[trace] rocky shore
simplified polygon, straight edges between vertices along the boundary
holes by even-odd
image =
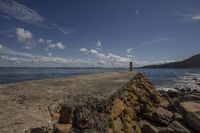
[[[14,125],[3,126],[2,121],[0,124],[0,132],[19,132],[44,133],[200,133],[200,92],[193,90],[183,90],[185,89],[174,91],[157,91],[153,84],[143,75],[139,73],[119,74],[113,73],[110,75],[95,75],[88,77],[77,78],[75,81],[88,83],[78,85],[90,85],[91,82],[97,82],[91,85],[100,85],[95,88],[101,88],[99,92],[93,89],[95,87],[89,87],[90,93],[85,92],[86,90],[82,91],[81,94],[72,95],[66,94],[59,98],[57,97],[58,100],[52,99],[53,95],[47,99],[52,102],[49,102],[42,100],[36,102],[44,102],[48,105],[42,104],[46,107],[40,107],[39,112],[37,107],[31,107],[36,105],[35,103],[30,105],[26,94],[18,100],[22,105],[27,104],[30,106],[21,106],[27,108],[19,116],[20,121],[15,121]],[[20,125],[20,123],[28,119],[28,117],[33,121],[37,117],[36,123]],[[7,112],[0,110],[1,116],[1,122],[6,114],[7,113],[13,113],[10,111]],[[27,115],[26,111],[30,111],[30,107],[33,114],[35,110],[37,116],[33,116]],[[9,88],[13,85],[8,86],[0,86],[1,93],[6,93],[5,89],[1,88]],[[109,77],[113,83],[111,85],[107,85]],[[21,87],[28,85],[25,83],[17,85]],[[27,128],[26,130],[22,129],[22,126],[22,125]],[[24,116],[26,116],[23,121],[20,118]],[[66,93],[70,90],[64,91],[60,93]],[[17,130],[18,126],[22,130]],[[12,121],[7,119],[3,121]],[[102,84],[103,80],[106,84]],[[109,94],[105,94],[107,90]],[[12,93],[8,90],[7,93]],[[15,130],[8,129],[10,128],[15,129]],[[74,79],[70,79],[72,82]],[[95,77],[98,78],[94,80]],[[22,91],[25,92],[26,89]],[[3,96],[8,96],[9,94]],[[0,104],[2,109],[2,104]],[[32,123],[27,121],[26,121],[28,123]],[[70,81],[68,80],[64,82]]]

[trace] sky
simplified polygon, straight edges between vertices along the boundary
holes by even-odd
[[[0,0],[0,67],[128,67],[128,62],[133,61],[134,66],[142,66],[152,64],[156,64],[165,63],[182,60],[200,52],[200,0],[59,0],[55,1],[45,0]]]

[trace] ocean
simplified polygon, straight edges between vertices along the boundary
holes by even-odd
[[[3,67],[5,68],[0,68],[0,84],[19,82],[24,81],[42,79],[54,78],[63,77],[67,77],[71,76],[88,74],[104,72],[109,71],[127,71],[127,69],[119,69],[121,68],[116,69],[108,68],[7,68]],[[189,89],[187,88],[195,89],[199,89],[200,91],[200,69],[159,69],[140,68],[136,69],[133,70],[140,72],[141,72],[155,85],[158,90],[167,90],[176,88],[183,89]]]

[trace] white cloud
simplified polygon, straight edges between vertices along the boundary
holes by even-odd
[[[101,47],[102,45],[103,44],[99,41],[97,41],[96,44],[97,47]]]
[[[1,45],[0,43],[0,49],[4,48],[3,47],[2,43]]]
[[[31,24],[39,26],[47,29],[51,29],[55,28],[64,34],[69,34],[73,32],[74,32],[74,30],[70,28],[61,27],[56,24],[49,21],[46,21],[44,17],[39,14],[38,12],[31,8],[27,7],[27,6],[20,3],[14,0],[0,0],[0,12],[1,12],[6,15],[2,16],[7,19],[12,20],[9,18],[13,18],[17,20],[22,21],[22,22]]]
[[[97,65],[93,62],[86,60],[71,58],[70,58],[52,57],[52,53],[48,53],[47,56],[40,56],[32,55],[27,53],[23,53],[15,51],[12,50],[5,47],[4,46],[1,50],[0,48],[0,66],[21,66],[38,67],[48,67],[65,67],[63,66],[70,67],[76,67],[80,66],[85,67],[91,66],[95,66]]]
[[[133,58],[135,56],[128,54],[127,57],[129,58]]]
[[[127,67],[127,63],[131,61],[133,59],[125,57],[124,57],[111,53],[105,54],[100,52],[95,49],[89,49],[91,50],[86,50],[88,51],[83,53],[88,54],[89,54],[95,57],[96,59],[96,61],[99,66],[110,67]]]
[[[28,49],[32,48],[34,44],[33,43],[33,36],[31,32],[22,28],[17,28],[16,31],[16,33],[18,41],[25,45],[24,48]]]
[[[46,43],[49,44],[54,40],[48,39],[50,40],[46,40]]]
[[[43,38],[39,38],[38,41],[38,43],[45,43],[45,40]]]
[[[13,0],[1,0],[0,3],[0,12],[4,12],[2,13],[9,15],[11,17],[24,22],[27,23],[34,24],[38,25],[43,23],[44,22],[44,18],[38,13],[34,10]]]
[[[52,53],[49,53],[46,55],[51,56],[52,56]]]
[[[32,33],[29,31],[22,28],[17,28],[16,30],[16,34],[18,39],[19,40],[17,41],[24,42],[32,38]]]
[[[200,15],[198,16],[192,16],[192,19],[195,20],[200,20]]]
[[[4,47],[1,43],[0,54],[13,55],[21,56],[32,57],[31,54],[19,52],[14,51],[6,47],[5,48],[5,44]]]
[[[79,52],[80,51],[81,52],[85,52],[89,51],[85,48],[80,48]]]
[[[158,38],[153,40],[152,40],[142,43],[141,46],[144,46],[151,45],[163,42],[168,41],[175,40],[171,38]]]
[[[65,47],[61,42],[57,42],[57,43],[50,44],[48,47],[52,49],[56,49],[54,48],[61,49],[65,49]]]
[[[62,27],[61,27],[56,24],[54,24],[55,27],[64,34],[69,34],[74,32],[74,30],[70,28]]]
[[[126,51],[128,54],[132,53],[133,48],[130,48],[126,49]]]
[[[188,9],[190,10],[179,12],[175,12],[175,16],[176,15],[180,17],[184,19],[182,20],[193,21],[200,21],[200,10],[198,9]]]
[[[98,51],[94,49],[92,49],[87,52],[93,54],[98,54]]]

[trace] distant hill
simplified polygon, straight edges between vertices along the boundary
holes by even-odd
[[[142,68],[200,68],[200,54],[196,54],[198,55],[195,55],[185,60],[177,62],[168,63],[164,64],[154,65],[145,66]]]

